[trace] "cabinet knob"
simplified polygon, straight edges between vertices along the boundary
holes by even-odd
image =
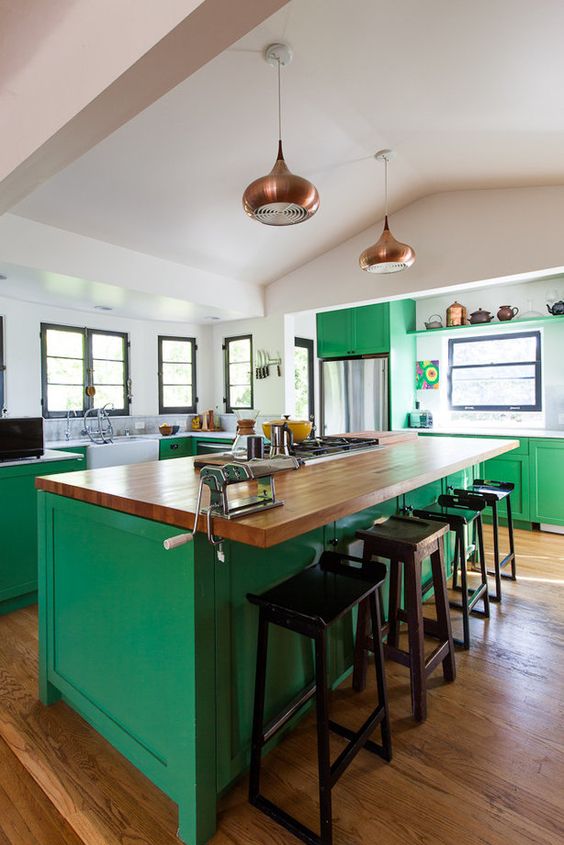
[[[175,443],[176,444],[171,444],[171,450],[178,450],[179,446],[179,444]]]

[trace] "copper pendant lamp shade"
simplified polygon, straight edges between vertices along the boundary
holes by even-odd
[[[279,140],[277,158],[270,173],[253,181],[245,190],[242,201],[245,213],[250,217],[266,225],[277,226],[295,225],[312,217],[319,207],[319,195],[315,186],[308,180],[292,173],[287,166],[283,155],[281,133],[280,68],[291,61],[292,54],[287,45],[274,44],[269,46],[265,52],[266,61],[277,67],[278,73]]]
[[[391,150],[384,150],[377,153],[374,158],[385,161],[385,205],[386,209],[384,221],[384,229],[378,241],[364,250],[359,259],[359,264],[362,270],[372,273],[385,274],[399,272],[411,266],[415,261],[415,252],[412,247],[396,240],[389,228],[387,211],[388,199],[387,170],[388,162],[393,155]]]

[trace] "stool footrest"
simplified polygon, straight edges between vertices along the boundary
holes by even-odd
[[[384,707],[380,706],[372,712],[357,732],[331,720],[328,725],[332,731],[342,737],[350,740],[349,744],[345,747],[331,766],[330,786],[334,785],[357,754],[363,748],[389,761],[391,757],[387,755],[383,747],[368,738],[373,731],[382,721],[385,714]]]
[[[302,691],[279,713],[274,717],[265,725],[261,739],[263,745],[269,741],[278,731],[282,729],[298,711],[313,698],[316,692],[316,683],[314,681]]]
[[[251,803],[298,838],[309,845],[321,845],[321,839],[319,835],[306,826],[301,823],[294,817],[260,794],[258,794],[251,799]]]

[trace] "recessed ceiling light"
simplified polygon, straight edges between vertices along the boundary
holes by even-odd
[[[221,318],[217,316],[207,315],[204,319],[217,321],[218,320],[222,319]]]
[[[94,308],[95,310],[104,311],[112,311],[113,309],[112,307],[103,305],[95,305]]]

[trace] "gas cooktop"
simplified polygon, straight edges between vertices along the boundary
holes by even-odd
[[[295,443],[292,450],[292,454],[296,457],[308,462],[315,459],[327,457],[345,456],[352,453],[356,453],[366,451],[372,451],[376,449],[383,448],[379,443],[377,439],[369,438],[345,437],[321,437],[313,439],[307,439],[299,443]]]

